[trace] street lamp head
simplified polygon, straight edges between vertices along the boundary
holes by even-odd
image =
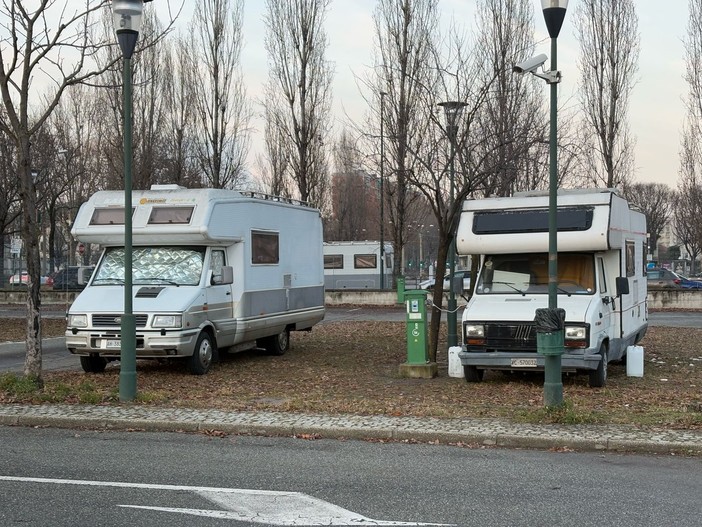
[[[565,15],[568,3],[568,0],[541,0],[544,17],[549,34],[551,38],[557,38],[561,29]]]
[[[119,44],[125,59],[130,59],[135,48],[139,33],[143,11],[143,0],[113,0],[112,4],[113,20],[115,30]]]
[[[450,101],[446,102],[442,102],[437,104],[444,108],[445,115],[447,126],[451,127],[455,126],[457,121],[460,117],[463,111],[463,108],[468,104],[461,101]]]

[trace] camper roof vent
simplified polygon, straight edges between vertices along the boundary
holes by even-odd
[[[187,188],[176,184],[155,184],[151,185],[150,190],[162,191],[165,190],[176,190],[185,189]]]

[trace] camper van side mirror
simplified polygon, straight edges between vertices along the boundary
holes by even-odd
[[[629,290],[629,283],[627,277],[616,277],[616,293],[618,297],[624,295],[628,295],[630,291]]]
[[[233,266],[223,266],[221,269],[221,274],[213,275],[211,282],[212,284],[221,285],[233,284]]]
[[[453,282],[451,284],[451,291],[455,294],[459,295],[462,294],[463,290],[463,276],[460,274],[454,274],[453,278]]]

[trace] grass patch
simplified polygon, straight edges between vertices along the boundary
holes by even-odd
[[[502,418],[534,423],[587,424],[616,424],[702,430],[702,330],[651,327],[643,343],[645,364],[643,378],[626,377],[626,366],[610,363],[607,388],[590,389],[586,375],[563,374],[564,406],[545,409],[543,402],[543,373],[508,374],[488,370],[482,383],[466,383],[464,379],[448,377],[445,334],[439,347],[439,377],[432,379],[407,379],[399,377],[399,365],[406,361],[406,331],[404,322],[326,322],[309,333],[292,333],[292,350],[279,358],[254,350],[232,355],[224,354],[208,375],[190,376],[183,361],[137,361],[137,404],[244,411],[279,411],[338,414],[489,418]],[[103,374],[87,374],[81,371],[45,372],[43,389],[17,375],[0,376],[0,402],[114,404],[119,402],[119,363],[110,363]]]

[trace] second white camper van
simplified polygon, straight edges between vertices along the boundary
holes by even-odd
[[[627,201],[611,189],[559,190],[557,202],[557,305],[565,311],[565,350],[562,356],[563,371],[588,373],[590,386],[599,387],[606,384],[608,361],[623,359],[628,346],[638,343],[647,331],[646,224],[645,215],[629,208]],[[519,193],[512,197],[469,200],[464,203],[457,234],[457,250],[461,255],[480,254],[480,269],[474,293],[462,315],[463,349],[459,354],[467,381],[481,381],[485,370],[540,371],[544,366],[544,357],[537,353],[535,311],[548,306],[548,199],[548,192]]]

